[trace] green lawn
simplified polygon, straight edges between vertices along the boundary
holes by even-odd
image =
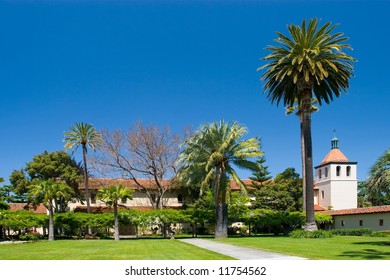
[[[149,240],[123,240],[119,241],[107,240],[58,240],[51,242],[45,241],[41,241],[33,243],[28,243],[4,245],[0,245],[0,260],[225,260],[233,258],[206,250],[175,240],[151,239]]]
[[[308,238],[296,239],[288,237],[256,237],[234,238],[229,238],[225,240],[218,240],[218,242],[247,247],[264,250],[303,257],[311,259],[330,260],[390,260],[390,237],[348,236],[335,236],[331,238]]]
[[[0,260],[117,260],[224,260],[232,258],[187,244],[176,240],[158,239],[120,240],[119,241],[107,240],[57,240],[53,242],[43,241],[31,243],[0,245]],[[296,239],[288,237],[281,237],[267,236],[265,237],[253,237],[231,238],[224,240],[218,240],[218,242],[287,254],[313,259],[330,260],[390,260],[390,237],[335,236],[331,238],[307,239]]]

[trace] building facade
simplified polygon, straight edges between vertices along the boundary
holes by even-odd
[[[358,181],[357,176],[357,162],[352,162],[343,154],[339,148],[338,140],[335,136],[331,142],[331,149],[319,165],[315,167],[315,205],[319,206],[325,210],[333,210],[353,208],[357,208],[357,185]]]

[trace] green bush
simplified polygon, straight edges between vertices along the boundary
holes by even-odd
[[[295,230],[293,231],[289,234],[290,237],[295,238],[307,238],[308,234],[307,235],[308,231],[302,230]]]
[[[309,238],[329,238],[333,236],[333,235],[332,231],[322,230],[318,230],[314,231],[308,233],[311,233],[309,234]]]
[[[292,231],[301,228],[305,221],[305,216],[303,212],[289,212],[272,210],[264,209],[254,209],[248,213],[244,220],[246,224],[251,224],[253,231],[263,233],[272,233],[276,235],[281,234],[287,234]]]
[[[372,234],[373,232],[373,230],[369,228],[354,228],[352,229],[344,229],[332,230],[332,231],[334,235],[347,236],[361,236],[366,235],[368,236]]]
[[[379,231],[375,231],[377,232],[373,232],[369,235],[372,237],[388,237],[389,235],[388,233]]]
[[[20,240],[25,241],[37,241],[43,238],[40,234],[30,233],[26,233],[19,236],[19,238]]]
[[[322,230],[310,231],[300,230],[296,230],[292,232],[291,232],[289,236],[293,238],[329,238],[333,236],[332,231]]]

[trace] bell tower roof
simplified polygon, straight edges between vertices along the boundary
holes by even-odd
[[[331,141],[331,149],[330,151],[325,157],[320,164],[321,165],[326,164],[332,162],[349,162],[348,158],[343,154],[339,148],[339,141],[337,137],[335,136],[334,136]]]

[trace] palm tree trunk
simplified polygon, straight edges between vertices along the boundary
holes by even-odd
[[[305,146],[304,135],[302,127],[303,118],[303,114],[301,112],[300,117],[300,122],[301,130],[300,128],[301,140],[301,149],[302,175],[303,180],[302,181],[302,190],[303,196],[302,205],[302,209],[305,213],[306,211],[306,186],[305,177],[306,179],[305,170],[305,157],[306,159],[305,152]]]
[[[119,229],[118,212],[117,205],[118,204],[114,203],[114,238],[117,242],[119,239]]]
[[[227,203],[223,202],[218,202],[215,206],[216,217],[215,232],[215,238],[227,238],[228,234],[227,235],[228,219],[228,207]]]
[[[311,90],[305,90],[304,97],[302,100],[302,114],[303,116],[301,124],[301,132],[303,136],[304,152],[303,164],[304,166],[304,181],[306,193],[305,192],[306,220],[305,228],[310,231],[312,230],[316,230],[317,228],[314,217],[314,192],[313,169],[312,142],[311,135],[311,112],[310,108],[311,104]]]
[[[53,212],[53,208],[50,204],[48,211],[49,211],[49,232],[48,241],[54,241],[54,225]]]
[[[88,172],[86,155],[87,153],[87,148],[85,144],[83,144],[82,147],[83,152],[84,174],[84,182],[85,196],[87,207],[87,213],[89,213],[91,212],[90,203],[90,197],[88,185]],[[90,226],[88,226],[88,234],[91,235],[92,235],[92,230]]]
[[[217,167],[216,181],[215,192],[216,192],[215,197],[216,198],[215,205],[216,220],[215,227],[215,238],[227,238],[228,234],[227,235],[228,219],[228,206],[226,202],[226,194],[227,196],[226,190],[222,185],[221,187],[223,171],[221,167]]]

